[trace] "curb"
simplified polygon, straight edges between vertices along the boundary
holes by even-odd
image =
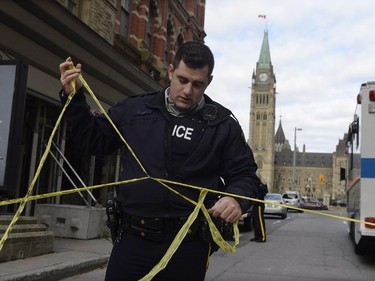
[[[89,258],[83,261],[72,263],[63,263],[58,265],[47,267],[43,270],[39,270],[31,271],[6,277],[1,281],[56,281],[73,276],[94,270],[95,269],[103,267],[107,265],[109,259],[109,255],[99,257]]]

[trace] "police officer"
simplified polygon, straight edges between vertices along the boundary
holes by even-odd
[[[266,231],[264,217],[264,210],[265,206],[263,202],[256,202],[254,203],[253,214],[252,212],[253,217],[254,237],[250,239],[250,241],[261,242],[266,242]],[[264,200],[265,196],[268,192],[268,189],[266,184],[260,183],[258,186],[258,199],[263,200]]]
[[[220,177],[225,183],[225,192],[256,198],[259,179],[256,175],[257,167],[251,150],[245,140],[241,127],[230,111],[203,93],[211,82],[214,63],[213,54],[206,45],[196,42],[186,42],[179,47],[173,62],[168,69],[170,86],[158,92],[135,95],[119,102],[109,110],[110,117],[136,155],[138,162],[129,150],[125,149],[122,159],[123,171],[120,179],[124,180],[145,177],[145,172],[140,166],[139,161],[150,177],[141,181],[133,181],[118,188],[118,201],[120,206],[121,226],[113,247],[106,274],[106,281],[133,281],[141,279],[161,260],[176,234],[194,208],[193,204],[159,183],[154,178],[166,179],[174,182],[188,184],[218,190]],[[77,78],[82,69],[80,64],[71,70],[72,62],[67,61],[60,64],[62,90],[60,96],[63,104],[72,90],[72,80],[76,82],[77,92],[68,107],[65,117],[68,122],[72,138],[81,149],[96,155],[106,155],[112,153],[122,146],[122,142],[105,117],[92,115],[87,104],[81,82]],[[164,280],[197,281],[204,280],[209,257],[212,252],[213,242],[201,233],[204,225],[196,220],[186,238],[181,244],[165,268],[155,276],[155,280]],[[230,223],[240,219],[242,212],[250,207],[250,201],[236,199],[230,196],[222,196],[219,200],[214,193],[209,193],[206,203],[213,218],[219,218]],[[199,191],[179,184],[168,184],[176,191],[197,202]]]

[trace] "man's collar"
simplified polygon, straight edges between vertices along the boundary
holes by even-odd
[[[203,94],[202,97],[198,104],[194,105],[192,108],[187,111],[182,112],[177,108],[176,107],[174,103],[169,97],[170,86],[165,91],[165,105],[167,110],[172,116],[181,117],[188,115],[191,113],[197,112],[199,110],[205,105],[205,100]]]

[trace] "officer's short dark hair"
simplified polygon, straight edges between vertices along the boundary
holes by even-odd
[[[202,68],[207,65],[209,71],[207,76],[211,76],[214,66],[214,57],[209,47],[202,43],[193,41],[189,41],[182,44],[178,49],[174,58],[173,63],[173,67],[177,69],[181,60],[189,67],[195,69]]]

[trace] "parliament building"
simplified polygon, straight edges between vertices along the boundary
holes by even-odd
[[[258,173],[263,183],[267,184],[270,192],[282,193],[288,190],[296,190],[300,192],[302,196],[323,200],[327,204],[332,200],[345,198],[345,182],[340,180],[340,173],[341,169],[346,167],[345,145],[344,138],[340,139],[336,147],[336,151],[332,153],[312,153],[305,150],[305,144],[301,151],[296,147],[292,148],[284,133],[281,119],[279,122],[277,131],[275,122],[276,96],[276,75],[272,63],[268,35],[268,31],[265,31],[258,61],[252,75],[249,133],[248,143],[253,150],[254,156],[259,168]]]

